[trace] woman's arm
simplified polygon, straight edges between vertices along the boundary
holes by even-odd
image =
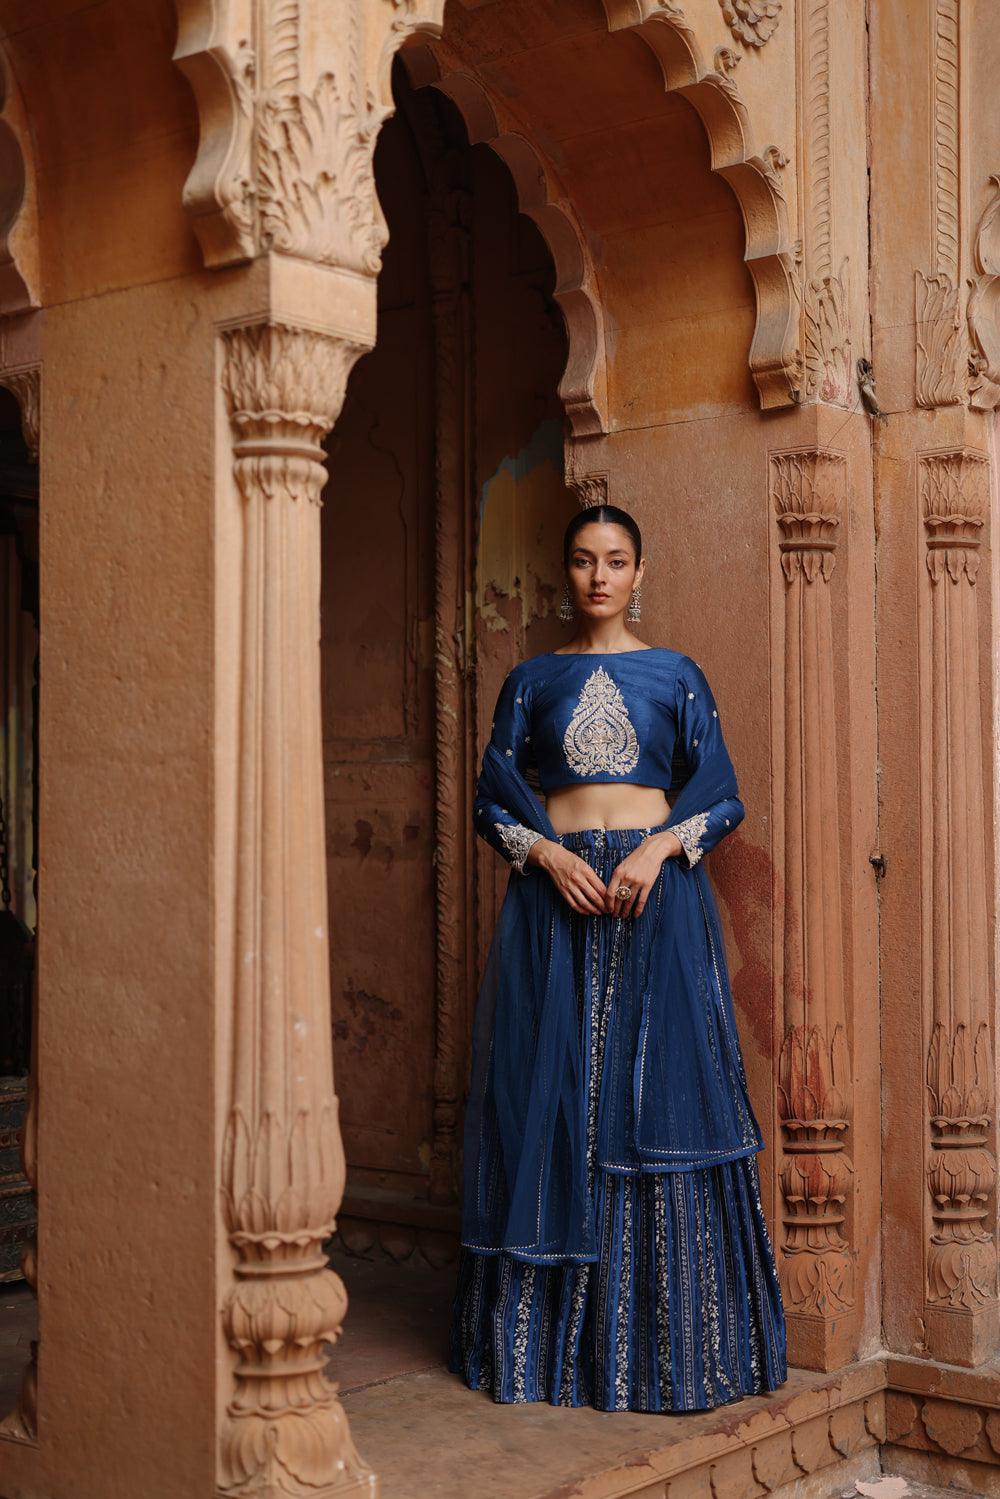
[[[679,745],[683,750],[692,776],[709,757],[725,749],[716,703],[705,676],[693,661],[685,660],[678,671],[675,693]],[[719,801],[692,816],[672,825],[671,831],[675,833],[682,847],[679,857],[683,867],[691,868],[724,837],[737,827],[745,815],[742,801],[733,796]]]
[[[508,675],[502,687],[495,710],[491,740],[492,745],[523,776],[531,757],[529,724],[528,693],[520,673],[515,671]],[[523,873],[529,851],[542,835],[521,823],[507,810],[484,794],[481,777],[473,812],[474,828],[518,873]]]
[[[524,874],[526,866],[543,870],[572,909],[582,914],[597,914],[605,910],[605,891],[603,883],[585,861],[561,845],[519,822],[511,812],[486,794],[481,777],[473,814],[475,829],[518,873]],[[490,744],[523,777],[532,757],[531,746],[529,690],[519,672],[513,672],[506,679],[498,699]]]

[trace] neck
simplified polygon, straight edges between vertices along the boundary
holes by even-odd
[[[626,628],[621,617],[615,620],[595,622],[584,619],[579,621],[574,635],[564,649],[568,652],[587,654],[612,654],[635,650],[641,644]]]

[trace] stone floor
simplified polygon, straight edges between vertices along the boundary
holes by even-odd
[[[547,1407],[505,1407],[467,1389],[446,1371],[447,1337],[454,1271],[365,1261],[339,1254],[334,1261],[348,1288],[351,1303],[345,1329],[328,1368],[339,1384],[358,1450],[380,1475],[381,1499],[567,1499],[572,1495],[595,1499],[634,1492],[634,1481],[666,1443],[696,1446],[725,1424],[771,1410],[808,1392],[816,1377],[794,1371],[780,1395],[741,1403],[738,1416],[719,1412],[677,1417],[610,1415],[590,1410],[554,1411]],[[0,1412],[11,1409],[37,1323],[36,1305],[23,1282],[0,1285]],[[808,1499],[947,1499],[946,1490],[928,1488],[875,1471],[811,1492]],[[872,1469],[878,1465],[874,1453],[867,1454]]]

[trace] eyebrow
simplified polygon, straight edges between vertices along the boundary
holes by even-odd
[[[577,547],[572,548],[573,554],[580,553],[587,556],[595,556],[597,554],[590,550],[581,546]],[[627,549],[623,548],[610,549],[607,555],[628,555]]]

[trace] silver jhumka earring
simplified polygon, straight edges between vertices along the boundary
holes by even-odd
[[[626,613],[626,620],[630,623],[638,623],[641,619],[641,587],[633,591]]]
[[[565,587],[559,613],[559,618],[562,623],[567,624],[572,622],[574,618],[574,611],[572,606],[568,584]]]

